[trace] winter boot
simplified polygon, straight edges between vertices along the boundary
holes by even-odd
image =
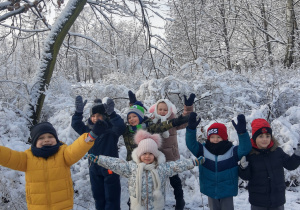
[[[176,203],[175,210],[183,210],[185,205],[185,200],[183,199],[179,200],[176,200]]]

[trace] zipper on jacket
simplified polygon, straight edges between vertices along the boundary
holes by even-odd
[[[146,171],[146,193],[147,197],[146,195],[146,200],[147,210],[148,210],[148,171]]]
[[[49,210],[51,209],[51,197],[50,199],[51,193],[48,195],[48,192],[50,192],[49,182],[48,169],[48,163],[47,159],[44,159],[45,162],[44,167],[45,175],[46,189],[47,205],[49,208]]]
[[[216,184],[215,189],[215,200],[217,196],[218,181],[218,177],[217,179],[218,173],[218,169],[217,165],[218,161],[218,157],[216,154],[215,159],[215,180]]]

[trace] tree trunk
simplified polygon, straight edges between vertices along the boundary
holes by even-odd
[[[264,3],[262,1],[261,8],[261,14],[263,18],[263,25],[266,37],[266,44],[269,57],[269,61],[271,66],[273,66],[273,62],[271,46],[270,37],[268,34],[268,21],[267,17]]]
[[[295,43],[295,33],[296,19],[295,15],[294,8],[293,0],[287,0],[286,19],[287,17],[286,23],[287,21],[287,29],[288,37],[286,49],[286,53],[284,61],[284,65],[287,67],[290,67],[294,61],[293,62],[293,58]]]
[[[71,26],[79,15],[87,1],[88,0],[69,0],[69,1],[64,10],[53,25],[44,45],[44,50],[40,62],[40,67],[37,73],[36,81],[32,89],[31,96],[31,104],[29,104],[31,115],[29,116],[32,121],[33,126],[39,122],[45,97],[44,92],[47,87],[50,83],[53,72],[55,65],[57,56],[62,43]]]

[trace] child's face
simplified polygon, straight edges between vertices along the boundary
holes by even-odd
[[[103,120],[103,115],[102,115],[98,113],[94,114],[90,117],[91,121],[95,124],[98,120]]]
[[[53,146],[57,144],[56,138],[51,134],[50,133],[47,133],[40,135],[38,138],[36,145],[37,148],[42,148],[44,146]]]
[[[210,140],[211,143],[218,143],[224,140],[219,136],[220,135],[214,134],[212,135],[211,135],[209,140]]]
[[[256,139],[256,144],[259,149],[266,149],[269,145],[271,141],[271,134],[267,133],[263,133],[265,134],[260,134]]]
[[[155,157],[152,153],[146,152],[148,153],[145,153],[140,156],[140,160],[146,164],[150,164],[154,162],[155,158]]]
[[[166,103],[162,102],[158,104],[157,107],[157,114],[161,116],[165,116],[168,112],[168,107]]]
[[[139,123],[139,119],[137,115],[133,113],[130,113],[128,116],[128,123],[132,126],[137,126]]]

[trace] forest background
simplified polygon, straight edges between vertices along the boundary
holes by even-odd
[[[248,131],[251,135],[251,121],[259,117],[267,119],[271,123],[275,136],[286,153],[292,154],[300,139],[300,108],[299,104],[300,62],[300,31],[298,27],[300,20],[300,0],[294,0],[147,0],[70,0],[65,2],[61,0],[1,0],[0,8],[0,144],[19,151],[30,148],[29,128],[38,122],[50,121],[58,131],[59,139],[70,145],[78,136],[70,126],[71,118],[75,110],[74,102],[77,95],[82,95],[84,99],[88,99],[84,114],[87,121],[90,106],[95,98],[111,97],[115,100],[117,112],[125,119],[128,106],[128,90],[132,90],[147,108],[161,98],[169,98],[177,107],[180,115],[183,105],[183,95],[196,94],[195,110],[202,119],[198,128],[199,142],[206,138],[205,130],[215,121],[227,124],[230,141],[239,144],[231,120],[241,113],[246,115]],[[26,209],[24,180],[24,173],[0,167],[0,209]],[[93,209],[93,201],[90,190],[87,159],[82,159],[71,168],[75,192],[75,209]],[[197,177],[199,172],[195,169],[179,175],[183,180],[187,209],[207,209],[207,201],[204,195],[200,195]],[[300,198],[299,193],[300,169],[284,173],[288,187],[286,209],[300,209]],[[239,196],[234,200],[238,210],[248,208],[246,187],[247,183],[240,181],[241,187]],[[181,158],[193,158],[185,145],[185,129],[178,133]],[[127,180],[122,177],[122,208],[126,209],[127,193]],[[167,208],[171,209],[174,202],[170,186],[166,199]],[[123,139],[119,140],[120,157],[125,159],[126,155]]]

